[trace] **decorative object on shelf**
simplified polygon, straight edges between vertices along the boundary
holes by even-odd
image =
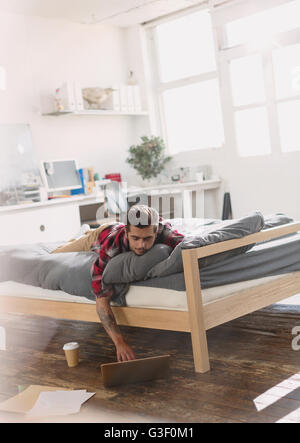
[[[165,146],[164,142],[160,137],[152,136],[150,137],[145,136],[141,137],[142,143],[139,145],[132,145],[129,150],[130,155],[127,159],[127,163],[131,165],[144,180],[150,179],[159,175],[164,169],[166,164],[171,160],[171,156],[165,156]]]
[[[82,89],[82,93],[86,109],[104,109],[103,105],[109,98],[115,89],[111,88],[101,88],[96,87],[92,88],[86,88]]]
[[[55,92],[55,99],[56,111],[60,112],[63,111],[73,111],[77,110],[77,106],[75,98],[75,86],[74,82],[67,81],[63,83],[61,87],[57,88]]]
[[[64,106],[62,102],[61,91],[60,87],[59,89],[58,87],[55,92],[55,110],[58,112],[60,112],[64,111]]]
[[[54,93],[46,94],[41,96],[41,106],[42,114],[47,115],[63,114],[80,111],[84,111],[84,106],[83,101],[82,92],[80,83],[76,81],[64,81],[60,86],[55,89]]]
[[[181,183],[188,182],[190,179],[190,168],[188,167],[180,167],[170,171],[170,176],[172,184],[173,183]]]
[[[129,70],[128,81],[128,85],[137,85],[138,83],[135,77],[135,75],[133,71],[131,70]]]

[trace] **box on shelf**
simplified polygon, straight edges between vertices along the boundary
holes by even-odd
[[[105,179],[110,179],[112,181],[116,181],[120,183],[122,182],[121,174],[119,173],[110,173],[105,175]]]

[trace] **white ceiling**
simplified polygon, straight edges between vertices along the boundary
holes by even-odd
[[[65,19],[73,22],[82,23],[101,23],[110,24],[118,26],[129,26],[151,20],[158,17],[195,5],[203,3],[206,0],[0,0],[0,11],[4,11],[13,13],[38,16],[56,19]]]

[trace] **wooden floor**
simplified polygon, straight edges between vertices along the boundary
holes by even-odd
[[[26,386],[33,384],[46,385],[76,389],[86,389],[90,392],[96,392],[96,396],[89,400],[82,408],[80,414],[66,417],[62,421],[97,422],[270,422],[300,422],[300,351],[292,350],[292,329],[300,324],[300,307],[275,305],[208,331],[208,341],[212,371],[203,375],[194,373],[190,336],[185,333],[158,331],[136,328],[122,328],[125,335],[134,348],[138,357],[146,357],[170,353],[172,357],[171,370],[167,378],[150,382],[105,389],[101,380],[99,364],[115,361],[114,349],[100,324],[60,320],[20,315],[0,315],[0,325],[6,329],[6,350],[0,351],[0,402],[18,393],[18,385]],[[62,347],[68,341],[80,341],[80,365],[74,369],[67,368]],[[0,421],[24,421],[20,415],[2,413]],[[44,421],[60,421],[53,417]]]

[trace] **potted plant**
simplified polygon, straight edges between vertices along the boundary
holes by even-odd
[[[150,179],[158,176],[162,172],[165,167],[166,163],[170,161],[172,157],[168,156],[165,156],[165,145],[163,140],[159,137],[154,136],[148,137],[143,135],[141,138],[142,143],[137,145],[132,145],[129,149],[129,156],[126,161],[133,167],[142,178],[144,180],[150,180]]]

